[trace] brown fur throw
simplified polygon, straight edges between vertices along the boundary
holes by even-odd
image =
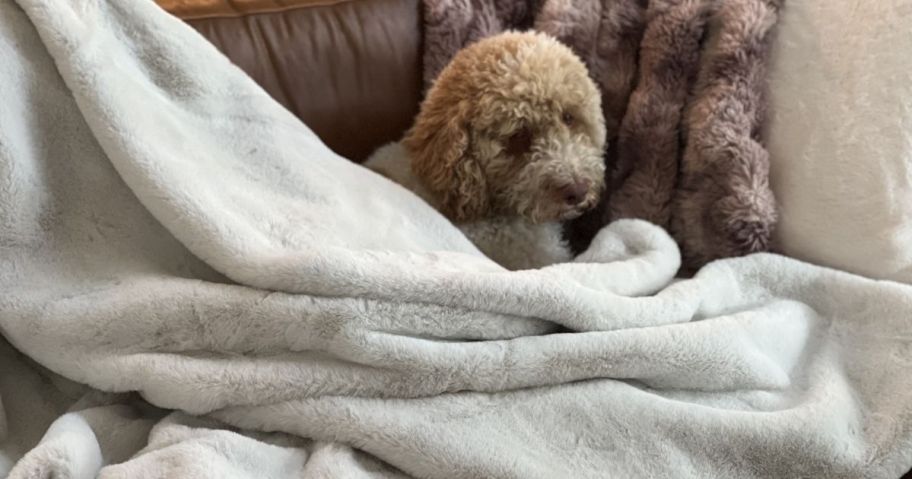
[[[775,23],[782,0],[425,0],[425,87],[429,87],[435,77],[459,49],[479,39],[505,30],[533,28],[550,34],[570,46],[584,61],[601,91],[609,146],[605,156],[607,192],[598,208],[565,226],[572,247],[581,251],[597,231],[611,220],[622,218],[642,218],[669,229],[681,247],[685,265],[692,270],[714,259],[767,250],[776,220],[776,206],[768,184],[768,157],[758,138],[763,119],[765,67],[769,49],[769,31]]]

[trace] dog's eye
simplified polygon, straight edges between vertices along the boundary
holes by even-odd
[[[533,138],[533,135],[530,129],[526,128],[522,128],[514,133],[507,139],[505,147],[507,153],[514,156],[518,156],[527,153],[531,150]]]
[[[568,112],[564,112],[562,115],[562,120],[565,125],[569,127],[571,127],[575,125],[576,119],[572,113]]]

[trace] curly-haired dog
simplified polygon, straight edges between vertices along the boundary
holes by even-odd
[[[572,254],[562,238],[561,221],[572,219],[596,204],[603,188],[605,131],[598,90],[580,59],[565,46],[545,34],[508,32],[479,41],[459,52],[444,69],[431,88],[412,127],[401,142],[381,147],[365,165],[414,191],[454,222],[484,253],[508,269],[527,269],[570,260]]]

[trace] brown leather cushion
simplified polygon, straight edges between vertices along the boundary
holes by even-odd
[[[355,161],[362,161],[376,148],[386,142],[397,140],[410,125],[418,109],[421,84],[421,28],[419,0],[158,0],[159,5],[186,21],[207,38],[275,98],[300,118],[337,153]]]

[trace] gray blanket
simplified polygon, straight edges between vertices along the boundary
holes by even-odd
[[[912,288],[823,269],[769,254],[712,263],[691,280],[673,281],[681,256],[663,229],[634,219],[616,222],[599,232],[590,249],[573,262],[540,270],[507,272],[480,254],[450,223],[411,193],[335,155],[198,35],[147,0],[0,0],[0,333],[0,472],[14,478],[495,477],[763,477],[894,478],[912,465],[910,388]]]

